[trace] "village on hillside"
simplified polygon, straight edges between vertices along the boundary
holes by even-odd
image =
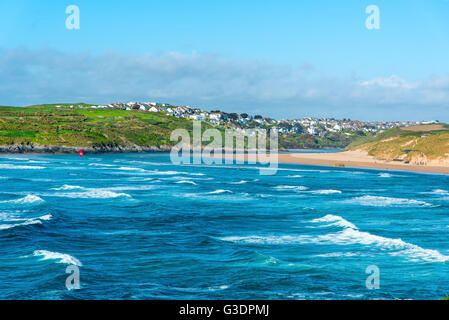
[[[423,121],[363,121],[347,119],[340,120],[332,118],[315,118],[309,117],[290,120],[278,120],[257,115],[252,116],[246,113],[227,113],[219,110],[211,111],[207,111],[188,106],[175,106],[170,104],[153,102],[129,102],[125,103],[113,103],[106,105],[94,105],[89,107],[95,109],[111,109],[131,111],[162,113],[170,116],[195,120],[205,121],[217,125],[222,125],[238,131],[246,131],[250,129],[266,128],[270,128],[281,134],[296,133],[303,133],[315,136],[324,137],[332,133],[345,133],[375,134],[394,127],[406,127],[418,125],[438,124],[439,120]],[[71,105],[70,108],[86,108],[83,106],[79,105]]]

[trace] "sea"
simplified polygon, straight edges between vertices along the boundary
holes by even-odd
[[[275,175],[261,175],[259,165],[239,164],[172,164],[169,154],[65,155],[1,155],[0,161],[0,299],[301,299],[309,300],[398,299],[442,299],[449,293],[449,176],[393,171],[280,164]]]

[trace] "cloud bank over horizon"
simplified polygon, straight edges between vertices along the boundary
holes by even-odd
[[[277,118],[297,118],[305,116],[347,118],[366,120],[433,120],[449,121],[449,74],[437,75],[417,81],[408,81],[395,74],[371,79],[361,79],[357,76],[347,77],[335,77],[305,62],[296,66],[275,64],[267,62],[231,59],[212,53],[193,54],[165,53],[137,55],[109,52],[98,55],[87,53],[67,53],[51,48],[36,50],[18,48],[14,49],[0,49],[0,104],[18,106],[45,103],[82,102],[101,104],[122,101],[154,101],[195,106],[207,109],[220,109],[224,111],[265,115]]]

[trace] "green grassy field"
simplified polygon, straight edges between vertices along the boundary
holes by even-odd
[[[392,160],[395,159],[401,159],[405,161],[412,161],[419,158],[425,160],[436,160],[448,158],[449,154],[449,125],[443,124],[434,130],[426,126],[418,126],[406,128],[395,128],[391,129],[372,137],[361,138],[349,145],[348,149],[353,150],[365,150],[370,155],[380,159]]]
[[[128,111],[112,109],[92,109],[89,104],[79,103],[74,104],[49,104],[24,107],[0,107],[0,145],[30,144],[44,146],[81,147],[94,147],[117,146],[124,147],[128,146],[151,147],[171,146],[177,143],[170,141],[171,132],[176,129],[185,129],[192,133],[192,120],[168,116],[163,113],[156,113],[140,111]],[[343,133],[336,133],[326,137],[318,137],[305,134],[292,133],[279,136],[279,149],[318,148],[330,147],[335,148],[343,148],[359,137],[355,134],[347,135]],[[213,125],[202,121],[202,131],[213,127],[220,130],[223,135],[226,127]],[[73,105],[77,107],[70,108]]]
[[[177,118],[158,113],[114,110],[71,108],[66,105],[59,104],[62,108],[56,108],[56,105],[42,105],[19,108],[15,107],[0,107],[0,145],[27,143],[32,143],[40,145],[53,145],[87,147],[93,146],[112,145],[129,146],[127,145],[150,146],[172,145],[169,139],[173,129],[182,128],[192,131],[192,122],[186,119]]]

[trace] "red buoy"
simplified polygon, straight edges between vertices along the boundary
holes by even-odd
[[[79,153],[80,157],[83,157],[83,150],[81,149],[80,148]]]

